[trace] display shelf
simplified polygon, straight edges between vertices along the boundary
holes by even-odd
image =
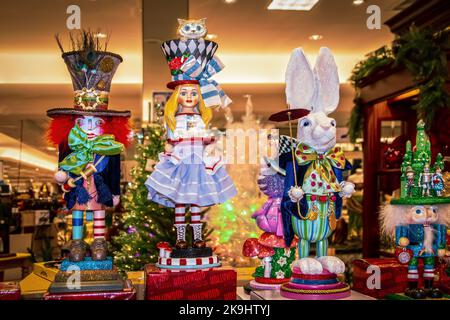
[[[250,296],[250,300],[292,300],[281,296],[279,291],[269,290],[259,290],[255,291],[251,291]],[[340,300],[378,300],[374,298],[352,290],[350,296]]]

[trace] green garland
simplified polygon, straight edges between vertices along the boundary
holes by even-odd
[[[438,109],[449,105],[449,97],[444,88],[447,71],[446,49],[450,48],[449,41],[448,32],[445,31],[436,33],[429,29],[420,29],[412,25],[409,32],[399,37],[393,42],[392,49],[385,46],[375,51],[369,55],[367,59],[360,62],[353,68],[350,80],[355,89],[354,107],[351,113],[349,124],[349,136],[352,142],[362,136],[363,122],[363,103],[360,97],[360,87],[364,79],[365,79],[389,64],[404,66],[413,76],[415,86],[420,90],[419,101],[414,107],[418,113],[418,117],[424,119],[427,129],[429,129],[433,121],[435,113]]]
[[[418,103],[413,107],[418,113],[418,118],[424,120],[426,125],[426,129],[431,128],[436,111],[440,108],[449,106],[449,97],[445,90],[445,83],[448,71],[447,66],[446,49],[450,48],[448,32],[441,32],[435,33],[429,29],[420,30],[412,25],[409,32],[395,42],[398,47],[396,51],[396,63],[404,66],[410,71],[414,78],[414,83],[420,91]]]
[[[387,65],[392,64],[395,60],[392,50],[386,46],[384,46],[379,49],[369,54],[366,60],[361,61],[356,65],[352,71],[352,74],[350,78],[351,83],[355,89],[354,107],[352,110],[348,126],[349,126],[349,139],[353,142],[362,137],[363,127],[363,109],[364,105],[362,100],[360,97],[360,87],[363,80],[381,68]]]

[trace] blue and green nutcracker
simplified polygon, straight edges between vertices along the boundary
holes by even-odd
[[[417,299],[422,299],[427,297],[436,298],[442,297],[442,292],[437,288],[432,287],[435,274],[435,263],[436,257],[441,257],[445,255],[447,229],[445,224],[439,223],[438,206],[428,206],[419,205],[408,208],[408,223],[396,226],[395,229],[395,240],[398,247],[397,252],[397,257],[401,263],[408,263],[408,287],[405,293],[408,296]],[[424,281],[424,289],[418,288],[419,274],[418,268],[420,259],[423,259],[424,271],[423,275]]]

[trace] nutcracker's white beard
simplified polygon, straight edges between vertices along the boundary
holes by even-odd
[[[423,249],[424,249],[426,253],[433,253],[433,247],[434,233],[434,229],[429,225],[424,225],[424,236]]]

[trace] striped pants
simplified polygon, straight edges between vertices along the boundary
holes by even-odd
[[[408,276],[407,274],[408,281],[413,282],[419,281],[419,272],[418,274],[419,259],[423,259],[424,267],[424,271],[423,275],[424,279],[434,279],[435,275],[435,257],[433,256],[427,256],[425,257],[413,257],[410,261],[408,265]]]
[[[84,224],[84,213],[86,212],[86,221],[92,221],[93,219],[94,225],[94,239],[99,238],[105,238],[106,231],[105,216],[105,210],[92,211],[85,211],[74,210],[72,213],[72,240],[83,240]]]
[[[329,202],[325,202],[318,205],[319,210],[319,214],[316,220],[305,220],[292,216],[292,224],[294,232],[299,237],[298,248],[299,258],[304,258],[309,256],[310,252],[310,243],[316,243],[316,255],[319,257],[327,255],[328,247],[328,238],[332,232],[330,228],[327,214]],[[312,208],[312,203],[308,200],[309,207]]]

